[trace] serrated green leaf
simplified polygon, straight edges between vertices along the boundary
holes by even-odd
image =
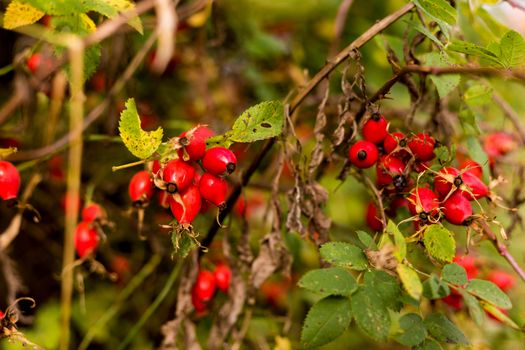
[[[367,287],[361,287],[353,296],[351,300],[352,312],[358,326],[365,334],[374,339],[380,341],[384,341],[388,336],[391,323],[390,316],[386,307],[382,303],[380,298],[375,290]]]
[[[349,326],[352,316],[352,312],[348,298],[331,296],[326,298],[322,299],[312,306],[306,317],[301,335],[301,344],[303,348],[315,348],[329,343],[341,335]]]
[[[422,343],[414,347],[413,346],[413,350],[442,350],[442,348],[439,343],[431,339],[427,339]]]
[[[422,318],[418,315],[413,313],[409,313],[404,315],[399,319],[399,323],[403,333],[395,336],[396,341],[403,345],[410,346],[414,346],[419,344],[423,342],[427,336],[427,330]]]
[[[419,22],[410,20],[404,20],[408,27],[412,28],[424,35],[437,45],[440,49],[444,49],[444,46],[442,42],[428,29],[420,24]]]
[[[453,264],[448,264],[443,267],[442,272],[442,278],[446,281],[455,285],[464,286],[468,281],[467,273],[463,267],[455,263],[451,263]]]
[[[503,36],[500,42],[500,46],[501,54],[500,59],[503,64],[506,68],[521,66],[525,63],[525,41],[522,36],[518,33],[512,30],[510,30]]]
[[[423,286],[416,271],[410,267],[406,265],[402,264],[397,264],[397,272],[402,283],[405,289],[410,296],[418,300],[419,300],[423,292]]]
[[[368,249],[377,250],[377,245],[371,235],[370,236],[367,232],[361,231],[357,231],[356,233],[360,241],[364,246],[364,247]]]
[[[275,137],[281,134],[284,124],[284,109],[283,104],[279,101],[265,101],[249,108],[238,117],[233,126],[231,131],[228,132],[228,138],[232,141],[246,143]]]
[[[481,326],[485,318],[485,314],[477,298],[476,298],[460,287],[458,290],[462,296],[464,302],[467,307],[470,316],[478,326]]]
[[[487,49],[472,43],[463,41],[455,41],[447,46],[447,50],[462,53],[483,59],[492,65],[501,66],[502,64],[500,61],[498,56],[489,50]]]
[[[358,247],[349,243],[341,242],[330,242],[323,245],[320,249],[320,253],[323,259],[324,259],[328,262],[338,266],[351,268],[357,270],[365,270],[368,266],[368,261],[362,250]]]
[[[426,249],[430,256],[440,261],[447,262],[451,262],[455,255],[455,241],[452,233],[448,229],[443,226],[436,224],[427,226],[425,230],[423,240]]]
[[[45,13],[32,6],[31,5],[19,0],[13,0],[7,7],[4,14],[3,21],[3,25],[5,29],[14,29],[23,26],[35,23],[41,18],[43,17]]]
[[[388,233],[394,236],[394,240],[395,248],[394,255],[399,262],[403,261],[406,256],[406,251],[407,251],[405,238],[395,223],[391,220],[389,220],[386,228]]]
[[[495,284],[489,281],[476,279],[471,279],[467,285],[466,289],[469,293],[494,305],[503,309],[508,309],[512,308],[512,304],[508,296]]]
[[[324,294],[333,295],[350,296],[358,287],[354,277],[345,269],[338,267],[332,268],[318,269],[307,272],[299,281],[298,284],[301,287],[317,293]]]
[[[462,331],[457,328],[455,324],[448,319],[445,315],[441,314],[430,314],[425,320],[425,324],[428,331],[437,341],[461,345],[468,345],[469,341]]]
[[[457,13],[456,9],[449,4],[446,0],[412,0],[415,5],[425,13],[432,18],[438,20],[443,21],[451,25],[455,24],[457,17]]]
[[[401,294],[401,289],[396,278],[380,270],[374,270],[370,271],[367,271],[364,276],[364,286],[376,292],[379,299],[384,307],[398,311],[401,306],[400,300]]]
[[[146,159],[154,153],[162,142],[163,130],[161,127],[154,131],[147,132],[141,129],[139,116],[136,108],[134,99],[131,98],[126,102],[124,111],[122,111],[120,118],[119,127],[120,135],[124,143],[130,152],[135,156],[141,159]]]
[[[435,275],[431,275],[428,279],[423,282],[423,294],[426,298],[431,300],[440,299],[449,295],[450,293],[450,289],[446,283],[442,281]]]
[[[459,85],[460,81],[460,75],[456,74],[451,74],[449,75],[445,75],[439,76],[435,75],[431,75],[430,78],[436,87],[437,90],[440,97],[443,98],[451,92]],[[426,64],[429,66],[442,67],[446,67],[451,66],[444,52],[430,52],[426,57]]]

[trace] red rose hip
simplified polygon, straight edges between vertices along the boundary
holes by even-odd
[[[352,145],[349,151],[349,159],[352,164],[359,168],[368,168],[374,165],[377,161],[379,154],[376,146],[372,142],[363,140],[359,141]]]
[[[145,170],[136,173],[132,178],[129,184],[128,191],[130,197],[133,202],[140,205],[148,203],[151,199],[153,195],[153,184],[150,173]]]
[[[462,225],[466,224],[466,220],[472,216],[473,212],[470,202],[460,191],[456,191],[445,201],[443,203],[443,213],[447,221],[453,224],[458,225]]]
[[[225,207],[226,202],[226,198],[228,190],[228,186],[227,181],[219,177],[212,175],[209,173],[204,173],[201,177],[199,183],[199,190],[202,197],[213,204],[221,209]]]
[[[374,143],[379,143],[384,140],[388,133],[387,128],[388,124],[385,118],[378,113],[374,113],[371,118],[367,120],[364,124],[362,128],[362,134],[365,140]]]
[[[180,159],[176,159],[168,162],[163,170],[163,179],[166,183],[166,191],[172,194],[178,192],[184,192],[193,182],[195,174],[195,168],[188,163]]]
[[[200,213],[202,199],[197,185],[192,185],[182,193],[179,193],[180,197],[180,203],[175,199],[171,195],[169,199],[170,208],[175,218],[179,224],[184,225],[190,224],[196,217]]]
[[[235,154],[230,150],[226,148],[222,147],[215,147],[208,150],[205,154],[202,160],[202,164],[205,170],[210,173],[216,176],[226,176],[232,173],[236,168],[237,164],[237,160]]]
[[[420,133],[412,137],[408,142],[408,146],[416,158],[421,161],[427,161],[432,159],[435,157],[434,152],[435,144],[435,140],[429,135],[425,133]]]
[[[97,232],[95,228],[91,226],[91,224],[87,222],[80,222],[77,226],[75,233],[75,248],[79,257],[83,258],[95,251],[98,245],[99,241],[99,237]]]
[[[223,292],[227,292],[229,288],[231,280],[231,270],[229,266],[225,264],[220,264],[216,266],[214,273],[217,287]]]
[[[0,198],[4,200],[9,200],[17,197],[19,191],[20,185],[20,175],[16,167],[11,163],[6,161],[0,160]]]

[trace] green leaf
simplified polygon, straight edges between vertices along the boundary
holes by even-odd
[[[473,107],[486,105],[492,101],[493,90],[490,86],[481,83],[477,83],[472,85],[465,91],[464,95],[464,99],[468,106]]]
[[[307,272],[299,281],[298,284],[301,287],[317,293],[333,295],[350,296],[358,287],[354,277],[345,269],[338,267],[332,268],[318,269]]]
[[[510,30],[503,36],[500,42],[501,55],[500,59],[504,66],[508,68],[519,66],[522,66],[525,62],[525,41],[522,36],[518,33],[512,30]]]
[[[463,108],[458,114],[459,119],[462,127],[464,131],[465,135],[478,135],[481,133],[475,113],[469,108]]]
[[[455,241],[452,233],[448,229],[443,226],[436,224],[432,224],[434,225],[430,225],[425,229],[423,241],[426,249],[430,256],[440,261],[447,262],[451,262],[455,255]]]
[[[468,309],[469,314],[474,321],[478,326],[481,326],[485,318],[485,314],[477,298],[476,298],[460,287],[458,290],[462,296],[464,302]]]
[[[175,252],[182,258],[185,258],[193,249],[197,247],[197,245],[194,239],[192,238],[187,234],[183,233],[181,237],[179,238],[180,233],[174,232],[172,234],[172,241]],[[177,245],[178,243],[178,247],[177,249]]]
[[[460,75],[456,74],[451,74],[449,75],[444,75],[440,76],[434,75],[430,75],[430,78],[436,87],[437,90],[440,97],[443,98],[451,92],[459,85],[460,81]],[[426,57],[426,64],[429,66],[442,67],[446,67],[451,66],[444,52],[430,52]]]
[[[489,178],[490,171],[488,159],[487,155],[484,150],[478,138],[474,136],[469,136],[466,141],[466,146],[469,154],[471,158],[482,166],[483,170],[483,178],[485,183],[488,183],[490,179]]]
[[[424,35],[438,46],[440,49],[444,49],[444,46],[442,42],[428,29],[420,24],[419,22],[415,21],[408,20],[404,20],[408,27],[412,28]]]
[[[457,13],[456,9],[449,4],[446,0],[412,0],[414,4],[430,17],[447,23],[451,25],[455,24],[457,19]]]
[[[305,320],[301,335],[301,344],[303,348],[315,348],[329,343],[342,334],[349,325],[352,317],[349,300],[347,298],[330,296],[321,300],[314,304],[308,313]]]
[[[451,51],[462,53],[483,59],[492,65],[501,66],[502,64],[500,61],[498,56],[489,50],[475,44],[469,42],[461,41],[455,41],[447,46],[447,49]]]
[[[509,298],[498,286],[493,283],[489,281],[476,279],[471,279],[466,288],[467,291],[473,295],[503,309],[508,309],[512,308],[512,304]]]
[[[415,299],[419,300],[423,292],[423,286],[416,271],[410,267],[404,264],[397,264],[397,272],[404,287],[408,294]]]
[[[387,338],[389,333],[391,322],[389,313],[387,309],[383,304],[379,296],[375,290],[367,287],[362,287],[354,294],[351,300],[352,311],[358,327],[366,334],[372,338],[379,341],[385,341]]]
[[[162,142],[163,130],[161,127],[154,131],[147,132],[141,129],[139,116],[136,108],[134,99],[131,98],[126,102],[125,107],[120,116],[119,129],[121,138],[128,149],[133,155],[141,159],[146,159],[154,153]]]
[[[321,257],[328,262],[338,266],[351,268],[355,270],[365,270],[368,266],[368,261],[362,250],[358,247],[349,243],[341,242],[331,242],[323,245],[320,249]]]
[[[455,263],[451,263],[453,264],[448,264],[443,267],[442,272],[442,278],[446,281],[455,285],[462,286],[468,283],[468,278],[465,269],[461,266]]]
[[[428,331],[437,341],[461,345],[468,345],[469,341],[463,333],[457,328],[455,324],[450,321],[445,315],[441,314],[430,314],[425,320],[425,324]]]
[[[364,231],[356,231],[358,238],[360,241],[364,246],[366,248],[374,250],[377,250],[377,245],[374,240],[373,237],[366,232]]]
[[[251,107],[241,114],[241,116],[237,118],[229,134],[229,139],[235,142],[253,142],[274,137],[280,135],[282,131],[284,123],[284,109],[283,104],[279,101],[266,101]]]
[[[506,325],[512,328],[521,332],[524,330],[520,327],[510,318],[499,308],[489,303],[482,301],[481,300],[480,304],[483,309],[487,312]]]
[[[89,11],[94,11],[99,13],[109,18],[114,18],[120,13],[129,11],[133,13],[135,9],[134,3],[128,0],[89,0],[91,9]],[[143,28],[142,23],[140,19],[136,14],[128,20],[128,24],[136,30],[141,34],[143,34]]]
[[[395,310],[399,310],[401,306],[399,300],[401,296],[401,289],[396,278],[380,270],[373,270],[365,273],[364,278],[364,286],[376,292],[383,306]]]
[[[399,262],[403,261],[406,256],[406,249],[407,251],[405,238],[395,223],[391,220],[389,220],[387,226],[387,232],[392,235],[394,236],[394,243],[396,248],[394,254],[394,255],[398,261]]]
[[[440,299],[449,295],[450,293],[450,289],[447,284],[434,275],[431,275],[428,279],[423,282],[423,295],[427,298],[433,300]]]
[[[3,19],[3,25],[5,29],[14,29],[19,27],[36,23],[39,19],[43,17],[45,13],[26,3],[22,1],[18,0],[13,0],[7,7]]]
[[[414,347],[413,346],[413,350],[442,350],[442,347],[435,341],[431,339],[427,339],[422,343]]]
[[[409,313],[402,316],[399,320],[400,327],[403,329],[403,333],[395,336],[396,341],[403,345],[410,346],[414,346],[423,342],[427,336],[427,330],[422,318],[418,315],[413,313]]]

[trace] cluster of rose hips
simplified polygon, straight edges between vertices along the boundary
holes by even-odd
[[[75,248],[78,255],[81,259],[84,259],[91,256],[95,253],[100,241],[100,237],[102,233],[100,225],[104,223],[106,219],[106,214],[103,208],[99,205],[95,203],[90,203],[84,207],[81,213],[82,221],[77,225],[74,238]]]
[[[227,294],[231,280],[231,270],[229,266],[223,263],[218,263],[213,271],[204,269],[200,269],[195,282],[192,288],[191,296],[192,298],[192,303],[196,311],[200,313],[204,312],[214,296],[217,289]]]
[[[348,156],[351,163],[358,168],[363,169],[375,166],[376,172],[376,186],[380,189],[387,214],[395,217],[398,208],[407,207],[418,227],[426,224],[439,222],[443,216],[449,222],[456,225],[467,225],[475,218],[471,202],[491,195],[489,188],[483,181],[482,166],[471,159],[463,159],[459,169],[449,166],[437,171],[431,169],[436,142],[432,136],[426,133],[420,133],[413,135],[406,135],[400,132],[389,132],[387,119],[379,114],[373,114],[363,125],[361,132],[364,139],[354,143],[349,150]],[[492,154],[501,155],[512,150],[510,144],[512,137],[499,132],[496,137],[486,138],[485,148],[490,147]],[[372,230],[381,231],[384,224],[379,215],[377,206],[373,203],[368,204],[366,220]],[[424,184],[418,183],[421,173],[431,174],[433,178]],[[495,140],[504,138],[507,142],[500,146]]]
[[[225,208],[228,191],[228,184],[225,178],[236,169],[237,162],[235,154],[229,149],[222,147],[214,147],[206,150],[206,140],[215,134],[206,126],[200,125],[190,130],[182,133],[179,137],[172,139],[170,143],[176,151],[174,159],[157,161],[153,162],[151,171],[147,170],[140,171],[132,177],[128,189],[129,195],[135,206],[145,207],[152,199],[156,187],[159,191],[159,200],[160,204],[171,209],[173,215],[181,228],[188,229],[199,213],[210,203],[216,206],[221,210]]]
[[[20,187],[21,181],[20,175],[17,168],[11,163],[7,161],[0,160],[0,199],[11,202],[16,201]]]
[[[516,279],[512,274],[500,269],[494,269],[489,272],[481,275],[478,267],[479,263],[476,258],[470,255],[462,255],[454,257],[454,262],[463,267],[466,272],[468,280],[474,279],[480,277],[495,284],[504,292],[509,292],[516,283]],[[462,310],[464,305],[462,296],[457,289],[451,288],[451,294],[441,299],[445,303],[453,309],[457,311]],[[506,313],[506,310],[501,309],[502,313]],[[489,316],[493,317],[489,312]]]

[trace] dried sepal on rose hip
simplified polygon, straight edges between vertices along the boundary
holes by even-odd
[[[213,131],[205,125],[198,125],[190,130],[186,131],[179,135],[179,143],[182,147],[179,149],[177,151],[179,158],[185,161],[196,161],[201,160],[204,156],[206,152],[206,140],[216,134]]]
[[[433,222],[438,218],[439,214],[439,205],[440,205],[438,197],[431,189],[424,187],[419,187],[419,188],[412,190],[408,198],[408,208],[410,212],[413,216],[418,216],[418,220],[424,222],[429,221]]]

